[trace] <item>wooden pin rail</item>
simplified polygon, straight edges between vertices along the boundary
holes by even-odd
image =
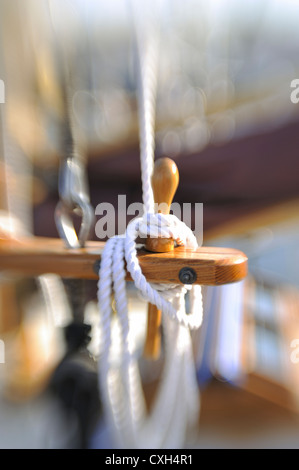
[[[10,239],[0,239],[0,272],[18,273],[24,276],[35,276],[47,273],[54,273],[64,278],[98,279],[98,270],[101,254],[104,247],[104,242],[88,242],[85,248],[68,250],[61,239],[57,239],[33,237],[20,240]],[[142,249],[138,251],[138,257],[143,274],[149,282],[164,283],[180,283],[180,274],[185,276],[184,280],[188,279],[188,275],[194,280],[194,284],[207,285],[220,285],[239,281],[246,277],[247,271],[247,256],[239,250],[228,248],[201,247],[194,251],[188,250],[183,247],[178,247],[167,253],[152,253]],[[128,272],[125,279],[132,280]],[[190,270],[181,272],[185,267]]]

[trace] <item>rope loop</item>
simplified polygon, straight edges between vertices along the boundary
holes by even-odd
[[[107,416],[114,437],[121,448],[173,448],[182,446],[182,439],[188,426],[196,426],[196,418],[199,408],[196,378],[192,366],[192,349],[191,338],[187,328],[196,329],[200,327],[202,320],[202,299],[200,286],[148,283],[142,272],[138,261],[136,242],[137,237],[144,236],[145,231],[151,235],[155,233],[157,225],[163,223],[161,228],[165,229],[168,235],[175,233],[175,228],[185,226],[183,238],[190,243],[189,247],[195,246],[192,231],[173,217],[164,216],[150,217],[157,222],[153,226],[148,224],[149,218],[146,213],[143,217],[133,219],[128,225],[125,236],[116,236],[109,239],[102,253],[98,287],[98,296],[101,323],[100,327],[102,343],[100,348],[99,371],[99,384],[101,388]],[[165,354],[164,377],[152,413],[148,415],[142,388],[142,382],[139,371],[137,359],[134,352],[135,346],[129,321],[125,276],[125,267],[124,260],[137,288],[145,300],[157,306],[163,313],[163,323],[165,327]],[[120,327],[121,359],[115,363],[112,336],[112,317],[111,297],[113,291],[116,303],[117,319]],[[188,291],[190,295],[191,313],[186,313],[185,295]],[[180,394],[180,412],[176,407],[176,395]],[[159,426],[162,421],[165,426]]]

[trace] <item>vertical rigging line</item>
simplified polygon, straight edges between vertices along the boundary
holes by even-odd
[[[145,13],[141,11],[140,6],[134,5],[134,18],[135,22],[134,26],[136,43],[137,67],[137,83],[138,107],[140,153],[141,171],[143,201],[145,213],[154,213],[154,200],[151,182],[154,162],[155,138],[155,119],[156,105],[157,77],[159,33],[156,21],[152,12]]]

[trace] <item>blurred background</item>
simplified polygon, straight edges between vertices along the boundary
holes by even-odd
[[[203,326],[194,339],[197,373],[202,405],[197,435],[189,438],[185,446],[200,448],[297,448],[299,440],[299,366],[293,341],[299,337],[299,179],[299,105],[291,101],[291,82],[299,76],[299,1],[293,0],[215,0],[208,2],[197,0],[163,0],[144,4],[155,12],[160,36],[156,115],[156,157],[167,155],[176,161],[180,175],[180,184],[174,200],[180,203],[203,203],[203,245],[237,247],[249,257],[249,275],[243,283],[204,289],[205,313]],[[141,200],[134,14],[136,3],[119,0],[109,2],[90,0],[0,0],[0,78],[5,86],[5,102],[1,104],[0,161],[0,238],[28,236],[58,237],[54,214],[59,197],[58,189],[59,171],[66,149],[66,121],[71,114],[74,136],[86,169],[92,206],[108,201],[117,208],[118,195],[126,194],[128,204]],[[0,365],[0,448],[106,447],[105,432],[99,425],[101,412],[96,382],[96,360],[91,345],[84,355],[67,356],[68,335],[63,334],[72,314],[64,281],[48,273],[36,279],[12,276],[1,271],[0,298],[0,339],[5,343],[5,363]],[[96,322],[95,281],[85,285],[85,316],[92,325]],[[144,328],[144,315],[137,313],[143,307],[131,286],[130,300],[140,339]],[[149,365],[143,365],[149,396],[159,371],[159,364],[151,372]],[[78,382],[87,384],[84,390]]]

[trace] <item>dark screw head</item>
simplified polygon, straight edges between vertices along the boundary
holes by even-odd
[[[182,284],[192,284],[196,281],[197,277],[196,273],[193,269],[188,267],[185,267],[181,269],[179,273],[179,279]]]
[[[98,276],[101,263],[101,260],[100,259],[96,261],[95,262],[93,266],[93,269],[96,274],[97,274]]]

